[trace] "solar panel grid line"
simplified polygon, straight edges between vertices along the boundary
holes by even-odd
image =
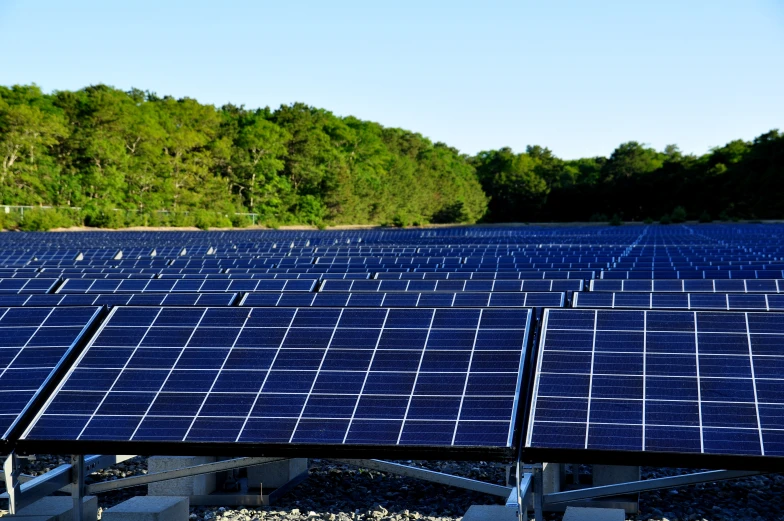
[[[533,393],[530,399],[530,403],[528,423],[526,427],[525,446],[532,446],[533,429],[535,422],[536,413],[538,409],[537,404],[539,396],[538,392],[540,381],[540,377],[541,373],[539,369],[542,365],[544,349],[539,347],[536,354],[536,362],[534,368],[533,380],[534,380],[532,387]],[[544,346],[548,329],[547,327],[549,314],[546,310],[542,319],[539,334],[539,341],[541,346]]]
[[[587,414],[585,434],[585,448],[588,449],[591,406],[593,385],[596,345],[596,336],[598,315],[598,311],[594,310],[594,326],[591,353],[589,380],[589,387],[587,407]]]
[[[748,348],[749,359],[750,363],[751,377],[753,391],[755,411],[761,455],[765,456],[765,447],[762,430],[762,424],[759,409],[759,400],[757,390],[757,381],[755,373],[755,368],[752,344],[751,333],[748,320],[748,313],[744,313],[744,318]]]
[[[131,435],[129,439],[132,440],[147,417],[157,398],[163,390],[177,365],[202,321],[206,314],[207,308],[204,308],[198,322],[191,332],[187,340],[183,345],[178,355],[160,386],[160,388],[156,393],[146,410],[142,415],[141,419]],[[152,321],[150,328],[156,322]],[[84,428],[87,428],[88,423]],[[188,430],[190,431],[190,426]]]
[[[458,411],[451,442],[453,444],[455,443],[457,435],[457,430],[459,425],[468,387],[468,377],[469,373],[467,372],[458,408]],[[468,367],[470,371],[473,360],[479,333],[483,310],[481,308],[479,312],[479,317],[473,340],[469,357]],[[509,437],[507,441],[508,445],[512,443],[512,433],[510,429]],[[515,411],[512,411],[513,416]],[[510,419],[512,422],[513,418]]]
[[[694,329],[695,351],[695,360],[697,389],[697,408],[699,416],[700,451],[700,452],[704,452],[704,434],[703,419],[702,396],[701,376],[700,371],[699,342],[699,338],[697,322],[697,311],[693,312]]]
[[[397,439],[397,444],[400,444],[403,433],[403,430],[409,415],[411,405],[414,395],[414,391],[421,372],[422,363],[425,355],[425,350],[423,349],[420,356],[414,379],[414,383],[411,389],[407,404]],[[435,311],[433,309],[425,338],[425,346],[426,346],[432,332],[433,322],[435,318]]]
[[[641,420],[642,424],[642,440],[641,449],[645,452],[646,444],[646,406],[647,390],[646,386],[647,380],[647,313],[643,313],[643,341],[642,378],[642,416]]]
[[[292,443],[296,434],[304,413],[314,389],[325,360],[329,348],[325,349],[320,361],[313,381],[306,397],[305,402],[296,421],[291,435],[289,439],[289,443]],[[331,345],[343,315],[345,308],[340,308],[339,315],[332,330],[332,331],[328,345]],[[346,437],[348,433],[346,430]]]
[[[205,395],[200,405],[183,437],[183,440],[187,438],[194,426],[210,396],[214,389],[220,374],[224,369],[230,357],[232,352],[235,348],[238,341],[250,318],[250,313],[249,311],[227,353],[209,389]],[[143,420],[139,424],[140,427],[143,421]],[[195,332],[197,328],[194,328],[194,334]],[[250,417],[250,411],[247,416]]]
[[[164,309],[162,308],[158,310],[155,318],[146,329],[140,341],[134,349],[132,354],[127,360],[109,388],[104,395],[98,405],[90,415],[90,417],[76,437],[77,440],[80,439],[84,432],[90,424],[97,413],[114,388],[125,370],[144,339],[150,331],[154,322]],[[110,315],[93,338],[93,341],[98,338],[103,329],[108,324],[112,314],[119,308],[115,308],[110,313]],[[87,352],[86,349],[69,371],[69,376]],[[57,391],[61,389],[66,380],[64,378],[61,384]],[[49,401],[41,411],[45,411],[49,404]],[[54,397],[56,393],[53,393],[50,399]]]
[[[251,406],[249,414],[244,420],[235,440],[235,442],[239,442],[242,437],[242,435],[246,428],[253,410],[254,410],[267,383],[271,371],[267,371]],[[297,308],[292,315],[291,319],[278,346],[270,364],[270,368],[273,367],[288,336],[292,326],[297,317],[297,313],[299,312],[299,308]],[[293,429],[292,434],[296,431]]]
[[[386,309],[383,321],[381,325],[381,333],[379,334],[373,349],[363,382],[358,395],[345,433],[343,437],[343,443],[347,443],[348,436],[355,418],[360,401],[364,393],[370,373],[370,370],[376,357],[384,329],[386,326],[387,320],[389,316],[389,309]]]
[[[40,330],[44,323],[53,313],[55,308],[52,308],[46,316],[41,322],[35,329],[34,333],[30,335],[30,336],[26,342],[13,358],[9,361],[5,368],[0,372],[0,380],[3,377],[13,364],[21,355],[24,350],[28,347],[30,342],[35,335]],[[0,318],[0,320],[8,313],[9,309],[6,309],[3,314]]]
[[[0,373],[0,379],[5,374],[8,369],[18,357],[29,342],[30,338],[19,351],[16,356],[12,359]],[[3,309],[2,315],[0,315],[0,322],[5,316],[9,312],[9,308]],[[32,335],[29,337],[32,338]]]

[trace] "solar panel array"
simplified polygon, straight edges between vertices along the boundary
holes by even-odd
[[[689,457],[704,466],[770,467],[784,453],[784,319],[784,224],[669,226],[491,227],[394,230],[24,233],[0,234],[0,391],[4,402],[0,412],[5,443],[31,452],[55,443],[75,453],[98,450],[155,453],[356,455],[494,459],[520,456],[527,460],[574,461],[597,458],[680,465]]]

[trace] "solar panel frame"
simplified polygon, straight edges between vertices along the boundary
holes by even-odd
[[[588,309],[556,310],[545,310],[540,331],[534,372],[530,385],[525,442],[522,451],[523,460],[559,462],[580,461],[606,464],[720,468],[754,470],[781,470],[784,466],[783,424],[777,420],[777,410],[784,408],[784,395],[779,372],[784,363],[767,367],[756,363],[761,358],[770,361],[773,351],[784,343],[784,316],[763,312],[734,312]],[[601,332],[615,335],[620,342],[625,334],[641,333],[641,337],[623,352],[599,343],[596,336]],[[650,334],[683,336],[683,349],[676,354],[663,352],[663,340],[645,342]],[[627,332],[599,327],[612,323],[612,313],[621,319],[640,322]],[[727,381],[751,381],[745,390],[726,388]],[[561,395],[541,394],[543,375],[552,375],[545,385]],[[555,349],[545,348],[549,332],[558,334]],[[738,346],[721,344],[725,335],[738,336]],[[692,378],[696,380],[695,394],[679,383]],[[682,363],[689,357],[696,359],[695,371]],[[543,371],[545,365],[569,369],[561,372]],[[692,437],[679,438],[673,431],[688,432]],[[779,344],[769,343],[772,334],[781,337]],[[588,374],[578,371],[587,364],[591,366]],[[689,335],[693,341],[694,353],[687,346]],[[677,341],[664,349],[679,350]],[[583,412],[581,401],[586,400],[588,408]],[[551,320],[557,320],[557,327],[550,328]],[[537,413],[544,414],[545,420],[537,420]],[[638,390],[635,381],[638,377],[642,382]],[[548,402],[538,409],[540,399]],[[604,404],[592,411],[592,405]],[[691,320],[693,331],[686,327]],[[766,398],[758,397],[758,389]]]
[[[350,422],[346,428],[342,443],[315,442],[299,443],[291,443],[297,434],[299,425],[303,425],[305,436],[311,428],[320,429],[318,422],[330,421],[325,419],[321,419],[314,423],[305,412],[308,399],[317,395],[315,387],[319,381],[319,375],[326,360],[329,347],[323,353],[313,381],[307,394],[306,401],[299,413],[298,419],[288,443],[278,442],[274,443],[264,442],[236,441],[229,443],[221,441],[180,441],[164,440],[144,441],[136,440],[128,441],[100,439],[74,439],[67,436],[55,437],[58,448],[70,453],[107,453],[118,450],[129,450],[141,453],[162,453],[175,455],[186,454],[214,454],[219,452],[223,454],[262,455],[277,455],[286,456],[291,455],[321,457],[378,457],[384,455],[391,457],[422,458],[439,458],[491,460],[507,460],[516,454],[522,430],[521,415],[524,411],[525,400],[521,400],[520,391],[522,381],[527,371],[530,372],[533,316],[531,309],[523,309],[484,308],[469,310],[476,314],[476,325],[467,329],[475,329],[473,343],[470,349],[471,357],[468,361],[467,372],[457,372],[455,378],[464,380],[460,385],[462,391],[457,387],[457,394],[446,392],[443,397],[448,397],[453,401],[459,398],[461,406],[454,419],[438,420],[438,416],[428,421],[437,423],[442,420],[451,433],[451,444],[427,443],[400,443],[405,431],[406,421],[411,422],[412,428],[427,427],[412,411],[409,418],[409,409],[416,397],[418,402],[428,399],[429,393],[425,391],[434,385],[442,385],[440,381],[443,377],[443,373],[425,371],[423,364],[427,353],[448,353],[452,351],[441,351],[439,347],[432,350],[428,347],[416,348],[411,352],[420,353],[415,356],[419,361],[410,390],[406,390],[400,399],[408,402],[403,419],[376,418],[363,416],[356,416],[358,428],[361,436],[361,427],[370,422],[379,421],[398,422],[400,426],[392,426],[399,431],[397,443],[361,443],[347,444],[348,436],[352,433],[351,426],[361,399],[367,397],[374,396],[374,391],[370,389],[367,393],[364,382],[358,394],[352,396],[352,400],[356,400]],[[93,349],[99,349],[96,344],[107,327],[115,327],[111,319],[119,312],[132,308],[115,307],[111,310],[109,315],[75,362],[66,375],[27,428],[15,442],[18,451],[39,452],[45,447],[50,447],[55,440],[51,438],[36,437],[36,430],[42,418],[46,420],[48,409],[58,398],[61,392],[68,392],[72,376],[77,371],[99,371],[95,369],[80,368],[86,358],[92,356]],[[496,328],[517,332],[515,337],[520,339],[521,345],[513,344],[497,344],[501,350],[517,360],[517,366],[510,371],[497,372],[488,357],[478,357],[482,362],[476,362],[494,370],[481,369],[481,365],[473,369],[474,353],[481,353],[483,348],[477,348],[476,343],[479,332],[484,331],[492,333]],[[503,421],[507,426],[503,432],[506,439],[504,446],[477,443],[461,445],[455,443],[461,436],[465,439],[479,439],[501,435],[497,432],[484,433],[484,429],[489,429],[494,424],[498,424],[499,420],[484,420],[469,416],[461,416],[462,404],[465,399],[471,397],[472,401],[479,402],[466,409],[471,414],[477,414],[479,418],[490,413],[479,407],[482,399],[491,401],[496,396],[503,397],[508,405],[511,399],[511,406],[503,410],[508,411],[509,418]],[[380,335],[375,343],[374,353],[369,362],[366,369],[360,369],[360,374],[364,373],[365,383],[369,382],[370,374],[380,369],[373,369],[375,362],[379,363],[379,368],[384,367],[386,356],[380,357],[383,352],[378,343],[382,341]],[[487,375],[502,374],[515,381],[513,386],[510,380],[505,386],[514,393],[507,395],[500,391],[494,392],[499,384],[492,384],[498,380],[492,378],[483,380],[471,378],[482,374]],[[422,325],[429,332],[435,328],[434,321],[439,320],[437,316],[438,312],[456,313],[461,310],[441,310],[433,308],[416,308],[417,317],[424,312],[430,311],[429,325]],[[326,326],[333,331],[329,340],[330,346],[344,314],[359,310],[361,308],[350,309],[331,308],[332,313],[339,313],[334,323]],[[276,310],[293,311],[290,321],[280,345],[276,348],[279,354],[282,349],[282,343],[292,328],[300,309],[292,308],[276,308]],[[396,327],[387,325],[387,319],[397,310],[389,309],[367,308],[362,311],[377,313],[382,312],[384,316],[380,332],[386,327]],[[266,308],[235,308],[224,309],[247,313],[242,329],[251,318],[253,310],[262,310]],[[524,318],[524,324],[520,323],[518,327],[509,327],[504,321],[513,315]],[[191,310],[198,309],[204,309],[204,313],[199,318],[196,327],[192,329],[191,338],[209,310],[219,308],[190,308]],[[116,376],[115,383],[120,379],[134,354],[130,354],[121,372]],[[147,308],[152,313],[156,313],[156,318],[166,309],[172,310],[178,308]],[[244,420],[247,424],[255,408],[255,401]],[[262,383],[256,392],[257,400],[267,384]],[[491,327],[485,329],[482,325],[486,313]],[[127,348],[135,350],[140,349],[144,336],[142,336],[134,347]],[[154,317],[148,326],[141,326],[141,328],[149,332],[155,319]],[[94,407],[88,424],[93,417],[103,402]],[[417,381],[422,376],[422,392],[418,392]],[[379,398],[384,396],[393,397],[397,394],[380,392]],[[396,317],[394,321],[404,321],[408,320],[401,315]],[[417,406],[420,411],[428,406],[421,403]],[[105,395],[106,397],[114,387],[113,383]],[[216,379],[206,396],[213,391]],[[237,441],[241,437],[244,427],[237,436]],[[321,308],[315,311],[321,312],[330,308]],[[180,356],[187,349],[183,345]],[[278,359],[276,354],[270,367]],[[158,390],[156,396],[162,392],[162,385]],[[497,315],[506,311],[508,316]],[[98,353],[96,360],[100,360],[102,355]],[[431,366],[436,357],[428,362]],[[140,311],[146,308],[133,308]],[[380,358],[373,360],[378,353]],[[208,398],[205,396],[202,407]],[[127,319],[120,317],[119,322]],[[358,320],[358,316],[349,320]],[[383,385],[374,382],[374,386]],[[375,415],[380,415],[382,411],[378,411]],[[116,349],[111,346],[105,349]],[[388,373],[392,375],[398,374],[394,372]],[[196,422],[197,413],[193,417]],[[82,416],[89,413],[81,412]],[[423,375],[429,375],[426,380]],[[224,370],[222,365],[219,371]],[[330,371],[324,368],[325,373]],[[292,376],[285,377],[290,380]],[[223,363],[228,359],[228,354]],[[296,357],[302,357],[301,353]],[[83,428],[87,428],[87,422]],[[421,434],[426,437],[430,435]]]

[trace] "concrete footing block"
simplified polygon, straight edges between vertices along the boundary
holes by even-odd
[[[247,469],[248,487],[251,488],[274,489],[282,486],[304,473],[308,471],[308,460],[305,458],[293,458],[291,459],[274,462],[263,465],[250,467]]]
[[[570,506],[566,508],[563,521],[625,521],[625,512],[623,509],[607,508],[574,507]]]
[[[137,496],[115,506],[103,511],[102,516],[102,521],[189,521],[189,501],[187,497],[168,496],[164,497],[148,496]]]
[[[592,473],[593,479],[593,486],[600,486],[637,481],[640,481],[640,466],[634,466],[600,465],[593,465]]]
[[[68,496],[47,496],[19,510],[15,516],[5,516],[3,519],[11,520],[17,518],[23,521],[73,521],[73,509],[74,501],[72,497]],[[96,496],[87,496],[83,498],[84,518],[87,521],[97,521],[98,502]]]
[[[563,481],[564,473],[564,465],[556,463],[543,463],[542,475],[543,481],[543,493],[548,494],[562,491],[561,490],[561,485]]]
[[[212,493],[216,487],[216,479],[214,473],[157,482],[148,484],[148,496],[179,496],[206,495]],[[156,456],[148,458],[148,470],[150,474],[160,472],[174,470],[209,463],[215,462],[217,458],[198,456]]]
[[[507,507],[502,505],[472,505],[463,517],[463,521],[518,521],[516,509]]]

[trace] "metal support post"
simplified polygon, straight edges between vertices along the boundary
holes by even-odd
[[[17,503],[20,493],[20,484],[19,480],[20,472],[16,453],[12,451],[5,460],[3,466],[3,472],[5,480],[9,504],[8,510],[10,515],[14,515],[18,512]]]
[[[506,503],[507,507],[517,508],[517,516],[519,521],[526,521],[528,518],[528,506],[530,501],[530,497],[532,482],[532,473],[525,473],[519,459],[516,466],[516,474],[517,484],[512,491]]]
[[[533,473],[524,473],[520,487],[520,497],[522,501],[524,512],[527,512],[528,506],[531,501],[531,496],[533,485]]]
[[[543,513],[544,483],[543,474],[543,470],[541,466],[537,465],[533,469],[534,491],[534,513],[535,521],[543,521],[544,518]]]
[[[85,459],[84,455],[71,455],[71,493],[73,500],[73,521],[85,521],[84,516],[85,479]]]
[[[518,521],[526,521],[527,515],[527,504],[524,505],[521,492],[522,483],[521,474],[522,476],[521,467],[521,463],[519,458],[518,458],[515,465],[516,469],[516,473],[517,507]]]

